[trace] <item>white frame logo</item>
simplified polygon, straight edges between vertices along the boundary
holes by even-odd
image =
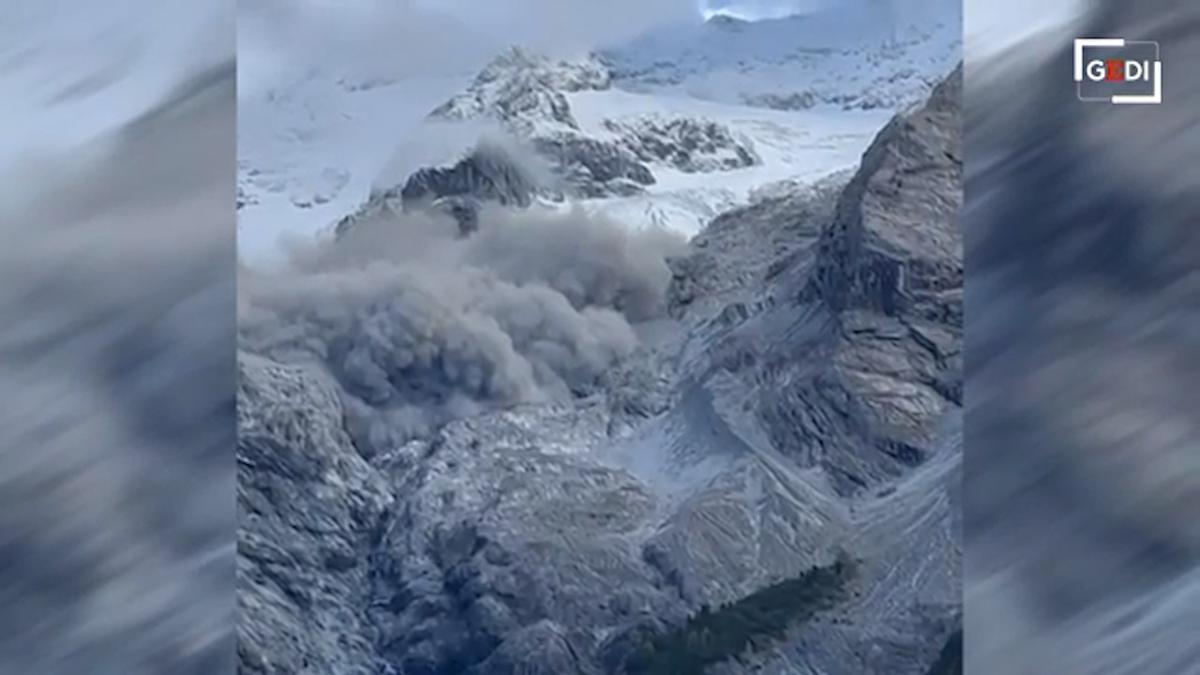
[[[1137,41],[1120,38],[1076,38],[1074,42],[1074,79],[1076,83],[1077,97],[1083,102],[1106,102],[1114,104],[1160,104],[1162,100],[1162,69],[1159,45],[1157,41]],[[1153,91],[1148,94],[1117,94],[1101,97],[1084,97],[1083,86],[1085,70],[1084,49],[1100,47],[1109,48],[1121,48],[1131,45],[1153,45],[1155,56],[1151,64],[1151,73],[1147,73],[1153,79]]]

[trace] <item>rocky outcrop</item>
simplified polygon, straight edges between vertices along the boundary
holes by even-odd
[[[755,295],[777,272],[797,263],[797,258],[809,258],[825,227],[833,218],[838,197],[850,178],[849,172],[840,172],[810,185],[787,185],[750,205],[721,214],[693,239],[691,255],[671,261],[675,276],[670,290],[670,312],[675,316],[715,314],[724,311],[730,316],[741,310],[721,308],[746,306],[753,303]]]
[[[751,429],[790,466],[819,471],[841,502],[856,505],[850,538],[875,552],[864,556],[863,595],[828,618],[795,628],[784,641],[745,662],[713,672],[821,673],[922,672],[935,660],[950,633],[961,625],[960,582],[961,540],[956,483],[961,475],[962,314],[961,310],[962,240],[958,220],[961,197],[960,70],[940,85],[926,105],[894,119],[875,141],[854,177],[839,191],[817,189],[788,198],[771,197],[720,218],[695,242],[699,250],[676,264],[675,313],[695,327],[692,371],[715,373],[715,409],[740,411],[742,429]],[[799,230],[786,244],[762,234],[765,222],[796,223],[788,215],[825,218],[826,226]],[[778,247],[774,261],[751,266],[729,263],[745,255],[748,239],[769,242]],[[890,531],[896,527],[922,543],[918,552]],[[895,588],[896,577],[923,580],[903,593]]]
[[[957,217],[962,204],[961,190],[948,192],[944,186],[962,184],[961,68],[935,89],[928,102],[916,111],[894,118],[865,152],[862,165],[840,199],[834,224],[822,239],[811,294],[838,310],[859,309],[878,311],[889,316],[914,313],[934,321],[948,321],[961,326],[962,256],[962,238]]]
[[[579,129],[564,94],[583,90],[602,90],[611,86],[608,68],[594,58],[577,61],[555,61],[513,46],[489,63],[477,76],[466,91],[452,98],[431,112],[430,117],[446,120],[495,119],[521,135],[529,135],[544,127]]]
[[[430,201],[445,197],[473,197],[478,200],[491,201],[506,206],[526,207],[531,203],[535,194],[543,188],[530,172],[523,167],[501,148],[482,143],[467,156],[449,168],[424,168],[411,175],[401,189],[400,195],[403,200],[411,202]]]
[[[635,196],[657,183],[654,172],[657,166],[694,174],[742,169],[762,163],[751,142],[722,124],[703,118],[655,114],[601,121],[597,128],[582,129],[571,110],[568,93],[604,90],[612,86],[607,66],[595,58],[572,61],[555,61],[515,48],[492,60],[466,90],[429,113],[432,120],[485,120],[499,125],[510,142],[528,156],[517,162],[510,149],[500,150],[485,142],[451,164],[422,168],[399,184],[375,192],[359,212],[337,225],[340,232],[365,217],[402,208],[431,208],[454,217],[465,231],[475,228],[479,208],[484,202],[525,209],[538,197],[556,201],[573,198],[586,199]],[[535,180],[524,166],[531,161],[545,164],[542,180]]]
[[[343,425],[342,408],[336,389],[315,371],[300,365],[285,365],[244,353],[238,363],[238,502],[239,514],[237,579],[239,606],[238,672],[248,675],[290,675],[298,673],[341,673],[372,674],[386,671],[378,656],[376,632],[363,608],[370,606],[372,573],[371,556],[390,512],[393,488],[357,453]]]
[[[730,170],[747,167],[760,162],[751,144],[719,124],[705,119],[645,117],[629,121],[606,121],[603,125],[611,138],[585,134],[572,113],[566,93],[606,89],[612,84],[608,67],[593,56],[577,62],[555,61],[515,48],[494,59],[465,91],[435,109],[429,117],[442,120],[488,119],[495,122],[549,162],[566,195],[588,198],[634,195],[656,182],[651,165],[660,163],[688,173]],[[427,171],[413,178],[423,183],[430,178]],[[492,199],[486,189],[476,196],[484,200]]]
[[[476,229],[480,205],[491,203],[514,208],[527,208],[539,197],[559,202],[565,197],[593,198],[636,194],[656,180],[642,159],[622,143],[594,138],[581,132],[564,94],[577,91],[606,89],[609,85],[608,69],[594,58],[571,62],[554,61],[515,47],[498,56],[482,70],[466,91],[452,98],[430,113],[431,120],[486,120],[497,122],[508,136],[504,144],[484,140],[451,165],[421,168],[398,185],[375,192],[357,212],[342,219],[335,228],[340,234],[364,219],[412,208],[430,209],[453,217],[464,232]],[[518,152],[529,155],[518,159]]]
[[[451,166],[423,168],[412,174],[401,185],[374,193],[358,211],[341,219],[335,227],[335,232],[341,234],[366,219],[381,217],[411,209],[425,209],[451,216],[465,233],[477,229],[479,209],[486,203],[513,208],[527,208],[538,198],[561,202],[565,197],[594,198],[635,194],[656,181],[649,169],[631,152],[619,144],[592,139],[578,134],[556,134],[532,139],[532,146],[540,156],[518,160],[507,148],[483,142]],[[546,161],[549,165],[542,171],[534,170],[528,164]]]
[[[803,376],[780,378],[787,385],[759,407],[776,446],[802,464],[823,467],[843,495],[873,489],[925,462],[944,415],[961,404],[962,240],[958,218],[961,201],[960,70],[936,89],[927,104],[890,122],[865,154],[861,167],[841,193],[831,222],[808,257],[795,257],[773,268],[776,301],[789,311],[808,316],[809,326],[827,325],[790,344],[787,358],[803,359],[801,352],[823,354],[821,368],[806,369]],[[743,359],[739,339],[730,338],[731,358]]]
[[[750,141],[737,137],[726,127],[710,120],[686,117],[662,118],[647,115],[630,122],[616,122],[609,120],[605,122],[606,129],[621,136],[621,144],[644,162],[663,163],[687,173],[721,171],[748,167],[760,162]]]
[[[587,451],[605,440],[602,410],[548,409],[531,409],[454,423],[431,440],[412,443],[379,461],[403,496],[396,520],[382,540],[375,600],[371,612],[380,630],[382,655],[406,672],[506,672],[522,663],[547,672],[588,672],[582,665],[555,671],[562,663],[594,664],[595,635],[632,621],[640,614],[681,617],[683,605],[640,554],[638,531],[650,518],[655,500],[632,476],[597,462]]]
[[[534,139],[533,143],[540,153],[555,165],[564,182],[571,187],[576,196],[591,197],[636,194],[644,186],[654,184],[655,178],[647,166],[639,161],[638,156],[620,144],[599,140],[576,134],[556,134],[551,136]]]
[[[562,198],[554,185],[525,162],[519,161],[508,148],[496,143],[483,142],[451,166],[423,168],[414,173],[400,186],[374,193],[358,211],[341,219],[334,229],[339,236],[364,220],[389,216],[405,210],[425,209],[448,216],[456,221],[464,234],[477,229],[479,208],[485,203],[517,208],[529,207],[537,197]]]
[[[816,106],[820,102],[812,92],[793,92],[784,94],[780,93],[767,93],[743,95],[743,101],[749,105],[780,110],[805,110]]]

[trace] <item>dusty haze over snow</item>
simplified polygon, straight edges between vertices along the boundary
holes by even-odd
[[[242,274],[241,345],[248,350],[282,358],[312,360],[333,374],[345,388],[358,434],[368,447],[388,446],[440,423],[497,405],[564,399],[594,381],[638,345],[631,323],[662,316],[671,275],[665,257],[683,251],[683,238],[660,230],[633,231],[576,209],[563,213],[508,213],[498,209],[483,212],[479,231],[464,239],[451,219],[414,215],[362,224],[345,237],[296,252],[293,266],[280,272]]]

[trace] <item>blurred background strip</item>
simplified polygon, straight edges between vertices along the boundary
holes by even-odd
[[[51,675],[221,674],[234,672],[234,328],[235,38],[232,0],[198,3],[179,0],[116,0],[108,2],[9,0],[0,19],[0,362],[0,673]]]
[[[1037,3],[1038,9],[1006,6],[1011,21],[998,25],[999,3],[970,0],[966,7],[966,116],[967,422],[964,490],[966,672],[976,675],[1170,675],[1200,673],[1200,422],[1196,400],[1200,371],[1200,84],[1193,70],[1200,57],[1200,4],[1176,0]],[[1123,105],[1080,101],[1072,78],[1075,37],[1157,41],[1161,47],[1163,99],[1160,105]],[[1021,18],[1051,17],[1029,32]]]

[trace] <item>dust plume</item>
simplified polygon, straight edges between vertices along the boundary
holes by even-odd
[[[309,361],[338,380],[347,398],[348,425],[363,451],[374,452],[422,433],[448,420],[488,409],[528,402],[561,401],[586,393],[604,372],[638,347],[632,324],[662,315],[671,272],[665,259],[683,250],[683,239],[661,230],[633,231],[579,208],[560,210],[484,208],[479,229],[464,238],[453,220],[419,211],[365,221],[336,240],[316,243],[293,253],[293,263],[284,271],[243,273],[241,285],[240,345],[243,349],[285,361]]]

